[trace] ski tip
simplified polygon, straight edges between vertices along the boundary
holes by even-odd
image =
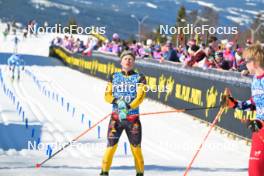
[[[36,164],[35,166],[36,168],[40,168],[41,166],[41,164]]]

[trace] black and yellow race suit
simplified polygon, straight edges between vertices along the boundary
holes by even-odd
[[[107,149],[103,158],[102,171],[108,172],[110,169],[115,151],[116,151],[118,142],[123,130],[125,130],[129,140],[132,153],[134,157],[135,166],[137,173],[144,173],[144,161],[141,149],[142,130],[141,123],[139,117],[139,106],[142,102],[145,97],[146,91],[146,80],[144,75],[138,73],[133,70],[128,72],[115,72],[111,77],[109,82],[108,82],[105,94],[105,100],[109,103],[113,104],[113,111],[111,119],[108,128],[107,141],[108,139]],[[117,110],[117,106],[115,102],[120,99],[123,99],[127,103],[128,107],[128,112],[126,120],[119,120]]]

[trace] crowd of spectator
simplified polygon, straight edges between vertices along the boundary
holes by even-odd
[[[165,43],[155,43],[153,40],[149,39],[144,42],[144,44],[135,41],[129,42],[120,39],[119,35],[115,33],[112,37],[111,41],[107,40],[103,42],[98,40],[94,38],[90,38],[85,42],[76,37],[76,39],[72,36],[64,36],[64,38],[56,37],[52,42],[52,44],[62,46],[73,52],[81,53],[84,55],[91,55],[92,51],[95,50],[102,52],[113,53],[111,54],[120,55],[121,52],[125,50],[129,50],[133,51],[135,55],[139,58],[146,59],[154,59],[162,62],[165,60],[173,62],[178,62],[183,64],[183,66],[190,67],[200,67],[205,69],[210,68],[214,68],[222,70],[230,70],[239,71],[246,70],[245,61],[242,56],[243,48],[239,46],[239,45],[227,40],[223,40],[219,41],[216,37],[210,37],[208,44],[200,43],[193,39],[189,40],[186,45],[179,45],[178,47],[174,47],[173,43],[170,40]],[[252,43],[248,40],[245,44],[249,45]]]

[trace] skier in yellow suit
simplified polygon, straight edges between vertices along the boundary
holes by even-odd
[[[123,130],[125,130],[129,140],[132,153],[134,157],[136,173],[136,176],[144,176],[144,161],[141,149],[141,145],[142,133],[141,123],[139,117],[139,106],[142,102],[145,97],[146,91],[145,92],[146,82],[145,76],[134,71],[135,58],[134,54],[130,51],[125,51],[120,55],[121,61],[121,72],[117,72],[113,73],[107,85],[105,96],[105,100],[113,105],[113,110],[110,122],[108,127],[107,142],[107,148],[104,155],[102,165],[101,172],[100,176],[108,176],[109,172],[112,162],[114,154],[117,148],[118,142]]]

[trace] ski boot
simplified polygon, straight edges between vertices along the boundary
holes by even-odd
[[[137,173],[136,176],[144,176],[144,174],[142,173]]]
[[[101,171],[100,176],[109,176],[109,173],[107,172]]]

